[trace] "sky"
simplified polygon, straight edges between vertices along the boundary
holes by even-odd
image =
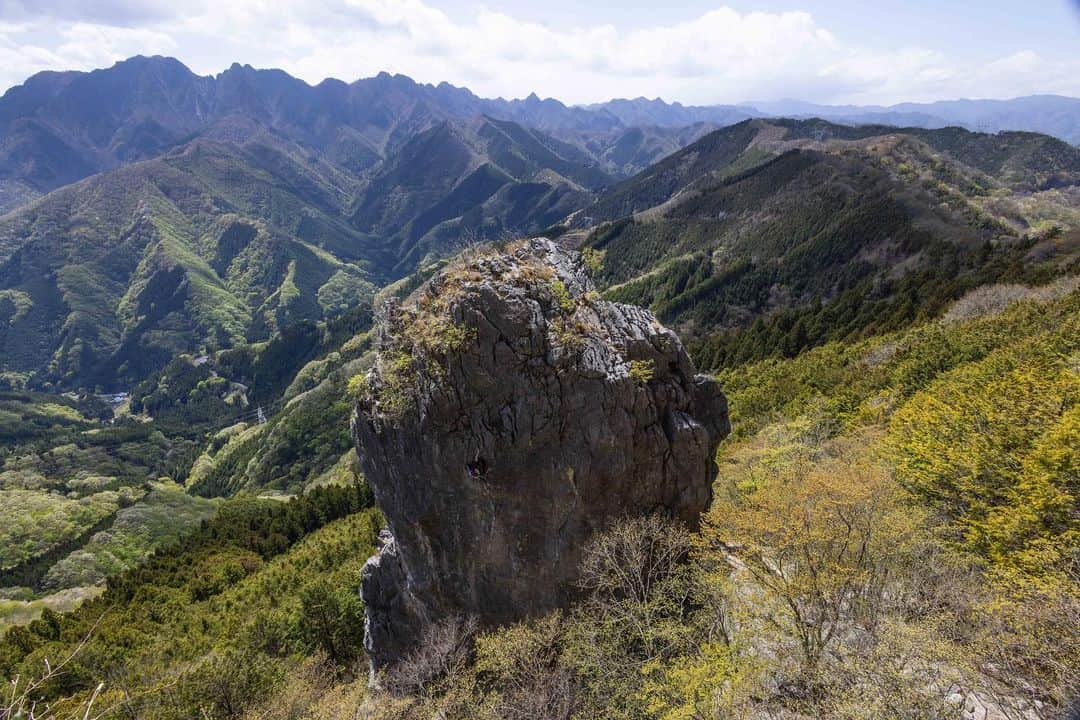
[[[700,0],[671,4],[633,0],[616,4],[597,0],[512,0],[482,4],[465,0],[0,0],[0,92],[41,70],[91,70],[136,54],[174,56],[201,75],[215,75],[235,62],[286,71],[313,84],[329,76],[348,81],[385,71],[406,74],[421,82],[449,81],[487,97],[522,97],[532,92],[569,103],[597,102],[616,97],[659,97],[689,105],[797,99],[828,104],[886,104],[960,98],[1006,98],[1038,93],[1055,93],[1080,97],[1080,0],[1050,0],[961,2],[957,0],[838,0],[831,2],[808,0]]]

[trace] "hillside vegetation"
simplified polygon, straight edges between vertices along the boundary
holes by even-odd
[[[830,340],[854,339],[897,330],[934,317],[969,289],[991,282],[1043,282],[1062,273],[1076,272],[1080,258],[1077,205],[1080,151],[1056,140],[1028,134],[983,135],[952,128],[930,131],[873,127],[848,128],[819,121],[748,121],[710,134],[639,175],[606,191],[588,212],[613,220],[596,228],[585,241],[609,298],[649,306],[661,319],[681,327],[702,366],[718,368],[777,354],[789,357]]]
[[[758,715],[852,718],[957,717],[965,705],[1065,718],[1080,677],[1080,641],[1074,624],[1080,601],[1074,558],[1077,536],[1080,295],[1072,282],[1045,287],[988,286],[962,299],[945,318],[906,331],[852,343],[830,343],[790,359],[770,359],[721,372],[735,422],[735,439],[720,447],[716,499],[698,535],[654,521],[625,523],[596,539],[586,552],[582,602],[573,609],[477,636],[467,623],[440,628],[410,662],[383,681],[392,694],[372,692],[355,672],[359,637],[355,572],[372,544],[379,522],[366,512],[333,522],[303,539],[277,528],[278,511],[328,519],[368,502],[317,492],[284,506],[233,499],[202,532],[109,583],[106,593],[69,616],[50,615],[3,639],[9,670],[32,676],[43,655],[63,659],[89,637],[72,661],[76,669],[46,690],[66,708],[89,699],[105,667],[117,669],[97,702],[138,709],[142,717],[187,717],[194,707],[209,717],[346,718],[361,710],[372,717],[722,718]]]
[[[28,626],[11,629],[0,641],[0,663],[5,676],[35,677],[47,657],[58,670],[39,691],[54,699],[53,712],[62,717],[78,711],[93,698],[94,712],[113,717],[176,718],[236,716],[314,656],[330,682],[337,666],[344,672],[353,665],[361,649],[362,609],[355,592],[361,562],[373,549],[379,522],[362,487],[315,490],[310,496],[287,503],[249,499],[227,502],[212,521],[149,560],[142,568],[114,576],[104,593],[63,617],[49,610]],[[113,680],[103,692],[95,693],[101,677]]]
[[[682,107],[642,99],[574,109],[553,100],[485,100],[452,85],[419,85],[400,75],[310,86],[283,73],[240,66],[204,79],[168,58],[137,58],[96,73],[43,73],[0,98],[0,278],[0,673],[7,681],[0,719],[439,720],[1012,719],[1064,720],[1077,716],[1080,686],[1080,148],[1034,133],[839,125],[819,119],[747,119],[747,109]],[[362,563],[387,541],[349,427],[373,363],[388,416],[413,402],[405,381],[461,398],[441,381],[473,366],[443,366],[448,347],[473,349],[474,338],[418,287],[447,266],[453,289],[476,279],[457,253],[496,275],[511,237],[550,234],[599,290],[577,291],[530,265],[551,349],[529,356],[563,392],[558,353],[596,353],[600,329],[567,320],[609,300],[651,308],[726,395],[733,432],[720,446],[711,504],[694,530],[654,517],[614,521],[581,544],[580,580],[560,610],[500,628],[466,616],[431,624],[417,650],[369,685],[360,584]],[[564,436],[570,424],[504,417],[501,383],[476,390],[494,422],[519,441],[519,420]],[[668,368],[636,357],[617,367],[628,392],[657,395]],[[386,338],[374,320],[387,300],[412,296],[420,310],[401,338]],[[561,465],[522,478],[550,477],[578,511],[582,476]],[[475,455],[462,479],[493,507],[488,459]],[[492,362],[513,337],[487,316]],[[671,439],[680,411],[640,428]],[[527,556],[542,532],[503,532]],[[407,480],[430,487],[438,473],[412,467]],[[629,321],[618,332],[659,352]],[[603,448],[592,424],[577,434]],[[438,458],[458,477],[461,458]],[[444,514],[450,536],[464,522]]]
[[[132,166],[67,187],[0,221],[0,284],[22,304],[0,322],[0,340],[8,350],[2,360],[9,383],[114,388],[144,377],[179,353],[226,347],[248,340],[265,339],[272,331],[298,321],[336,316],[372,291],[372,253],[359,250],[360,236],[340,219],[351,181],[327,168],[271,145],[245,148],[200,142],[165,157]]]
[[[400,148],[361,178],[313,151],[257,128],[247,128],[242,143],[200,138],[154,159],[132,164],[60,189],[0,219],[0,340],[9,351],[0,358],[0,381],[11,387],[125,389],[159,370],[179,353],[198,355],[269,339],[274,332],[302,322],[333,319],[370,299],[376,288],[472,242],[510,232],[534,233],[590,203],[595,190],[612,181],[583,151],[533,130],[484,117],[470,123],[445,122],[405,140]]]
[[[350,485],[360,480],[348,432],[349,403],[345,386],[365,350],[370,311],[362,305],[330,321],[299,323],[274,334],[268,342],[243,345],[202,358],[178,355],[161,373],[140,384],[125,403],[113,406],[95,397],[22,392],[0,395],[0,416],[3,420],[0,490],[6,502],[0,510],[4,555],[0,570],[0,632],[7,624],[26,624],[48,607],[70,608],[97,592],[106,579],[139,565],[148,555],[190,531],[215,513],[222,497],[242,492],[286,497],[328,485]]]
[[[81,598],[93,595],[108,576],[140,564],[154,549],[169,543],[214,513],[218,503],[189,495],[171,478],[182,478],[200,444],[190,436],[162,432],[158,427],[125,419],[113,425],[113,410],[98,398],[29,393],[0,393],[0,498],[0,633],[11,623],[25,624],[47,607],[71,608]]]

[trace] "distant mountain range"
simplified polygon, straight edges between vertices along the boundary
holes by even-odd
[[[1057,137],[1075,145],[1080,143],[1080,99],[1054,95],[1033,95],[1005,100],[973,100],[967,99],[921,103],[903,103],[890,106],[821,105],[791,100],[752,103],[738,108],[751,113],[758,111],[773,116],[800,118],[818,117],[846,124],[884,124],[908,127],[939,128],[952,125],[981,132],[993,133],[1008,130],[1037,132]]]
[[[199,77],[175,59],[137,57],[91,73],[39,73],[0,98],[0,207],[13,207],[23,200],[103,170],[155,156],[197,136],[236,141],[265,130],[307,147],[348,172],[361,173],[419,133],[447,119],[468,119],[493,108],[508,108],[500,116],[513,115],[512,108],[533,105],[529,100],[514,104],[482,101],[468,91],[445,85],[424,87],[403,76],[380,75],[348,85],[331,79],[313,87],[282,72],[235,65],[216,77]],[[588,112],[568,110],[564,124],[573,125],[573,115],[591,116]],[[538,102],[536,127],[543,127],[544,105]]]
[[[943,243],[971,237],[994,244],[1028,236],[1039,222],[1074,226],[1080,150],[1062,141],[1032,133],[977,134],[959,128],[929,129],[754,118],[762,109],[731,106],[695,107],[638,98],[579,108],[532,95],[522,100],[485,99],[449,84],[427,85],[386,73],[349,84],[329,79],[313,87],[280,71],[236,65],[215,77],[201,77],[170,57],[135,57],[105,70],[38,74],[0,97],[0,379],[10,386],[128,388],[183,352],[205,352],[264,340],[293,324],[339,318],[383,286],[445,257],[466,242],[593,227],[590,245],[607,252],[604,276],[628,300],[652,306],[668,320],[730,330],[777,307],[799,307],[835,291],[823,284],[789,289],[792,298],[768,297],[786,271],[765,268],[743,283],[755,297],[711,295],[732,269],[720,256],[729,251],[754,266],[758,246],[784,234],[825,233],[791,240],[825,246],[864,222],[876,232],[902,232],[923,248],[926,233]],[[766,105],[767,111],[863,113],[868,120],[899,112],[910,125],[932,125],[949,112],[967,122],[1067,122],[1077,102],[1066,98],[1028,98],[991,105],[947,104],[869,108]],[[723,196],[689,219],[680,216],[699,193]],[[777,207],[774,224],[749,209],[770,202]],[[827,257],[821,260],[822,283],[839,266]],[[848,200],[867,208],[862,216],[844,211]],[[784,185],[785,172],[800,174],[800,184]],[[830,207],[850,224],[820,216]],[[603,221],[623,229],[604,236]],[[1007,108],[1034,102],[1027,114]],[[864,272],[848,258],[845,272]],[[707,315],[721,304],[724,318]]]
[[[1080,143],[1080,99],[1040,95],[1005,101],[970,100],[890,106],[827,106],[788,101],[744,105],[690,106],[654,99],[615,100],[581,107],[531,95],[520,100],[486,99],[451,84],[418,84],[406,76],[383,74],[349,83],[328,78],[314,87],[279,70],[260,70],[236,64],[215,77],[199,76],[173,58],[137,56],[108,68],[89,72],[41,72],[0,96],[0,213],[43,193],[95,173],[154,156],[196,136],[236,139],[255,128],[268,129],[315,151],[329,161],[354,174],[367,170],[419,132],[447,119],[467,121],[479,115],[516,122],[582,148],[608,173],[627,176],[717,127],[761,116],[821,117],[849,124],[870,123],[932,128],[956,125],[979,131],[1024,130],[1046,133],[1073,143]]]
[[[994,133],[1007,130],[1037,132],[1057,137],[1073,144],[1080,144],[1080,99],[1054,95],[1033,95],[1005,100],[955,100],[926,103],[903,103],[889,106],[825,105],[796,100],[750,102],[737,105],[689,106],[640,97],[633,100],[621,99],[585,106],[595,112],[612,114],[624,124],[669,127],[701,122],[722,126],[753,117],[821,118],[852,125],[873,124],[932,129],[954,126],[981,132]]]

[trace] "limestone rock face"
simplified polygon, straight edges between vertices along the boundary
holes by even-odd
[[[502,251],[479,251],[442,271],[406,301],[383,309],[376,331],[377,361],[363,382],[352,424],[361,464],[392,534],[363,570],[361,591],[367,611],[366,643],[374,669],[386,667],[414,647],[426,626],[449,617],[473,616],[486,625],[509,622],[560,606],[573,599],[581,551],[590,535],[618,518],[661,512],[695,526],[711,498],[716,446],[729,431],[726,400],[713,380],[697,374],[678,338],[644,309],[602,301],[592,289],[581,257],[544,239],[519,242]]]

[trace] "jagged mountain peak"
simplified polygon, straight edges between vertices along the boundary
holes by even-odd
[[[86,175],[152,156],[241,113],[310,147],[352,172],[363,172],[419,131],[445,119],[466,119],[482,114],[535,128],[587,149],[612,172],[639,171],[644,165],[605,160],[618,134],[632,127],[662,128],[651,147],[638,154],[616,153],[621,157],[657,159],[656,151],[677,149],[678,129],[701,124],[724,126],[764,113],[750,106],[694,106],[645,96],[574,107],[533,92],[521,100],[486,99],[448,83],[422,84],[405,75],[386,72],[346,83],[328,78],[314,86],[283,71],[236,63],[215,76],[199,76],[174,57],[136,56],[92,72],[40,73],[4,93],[0,103],[0,211]],[[828,114],[843,121],[904,124],[934,127],[947,125],[946,116],[967,127],[1049,130],[1067,138],[1080,138],[1080,101],[1047,95],[1010,101],[973,101],[880,107],[799,105],[790,108]],[[763,106],[768,114],[783,103]]]

